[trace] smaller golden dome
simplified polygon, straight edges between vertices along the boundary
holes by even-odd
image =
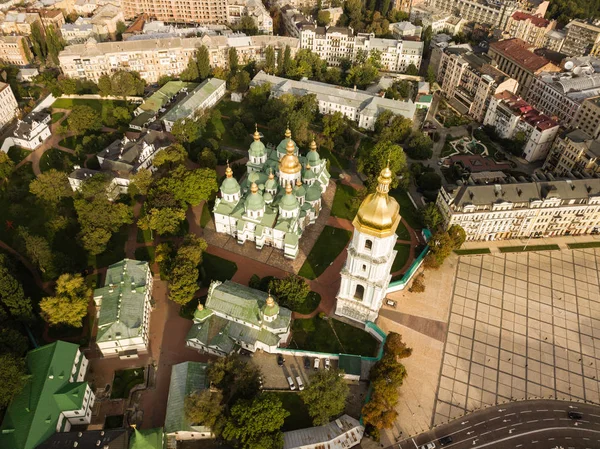
[[[312,169],[311,168],[310,163],[307,162],[306,165],[305,169],[306,168],[308,170]]]
[[[286,188],[285,190],[286,194],[291,194],[292,192],[292,185],[291,183],[287,183]]]
[[[258,187],[256,183],[254,182],[253,182],[250,189],[251,193],[257,193],[258,191]]]
[[[300,179],[297,179],[296,183],[296,187],[297,185],[298,187],[302,186],[303,183],[302,182]]]
[[[268,177],[268,179],[274,179],[274,175],[272,170],[271,169]]]
[[[289,125],[288,125],[285,132],[285,138],[286,138],[290,139],[292,135],[291,132],[290,128],[289,130]]]
[[[266,301],[267,306],[272,307],[275,305],[274,298],[269,294],[269,295]]]
[[[260,133],[258,131],[257,124],[255,124],[255,134],[254,132],[253,137],[255,141],[259,141],[260,139]]]
[[[230,167],[229,163],[227,161],[227,167],[225,171],[225,173],[227,178],[231,178],[233,174],[233,172],[231,168]]]
[[[312,151],[316,151],[317,149],[317,145],[315,140],[313,139],[310,145],[310,150]]]
[[[198,302],[197,310],[199,311],[203,311],[204,307],[203,304],[199,303]]]
[[[287,143],[286,146],[286,150],[287,154],[294,154],[295,150],[295,146],[294,142],[290,139]]]
[[[298,158],[294,153],[295,151],[295,146],[294,142],[290,139],[286,146],[286,155],[281,158],[279,165],[279,171],[288,174],[294,174],[300,172],[302,167]]]

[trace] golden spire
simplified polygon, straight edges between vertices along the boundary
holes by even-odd
[[[197,308],[198,311],[202,311],[204,308],[203,304],[199,302]]]
[[[298,187],[302,186],[303,183],[302,182],[300,178],[298,178],[296,182],[296,186]]]
[[[294,143],[291,139],[289,140],[288,141],[286,147],[286,151],[288,155],[293,155],[295,151],[295,147]]]
[[[274,176],[273,171],[274,170],[270,169],[268,179],[274,179]]]
[[[315,151],[317,150],[317,146],[316,142],[314,138],[314,136],[313,135],[313,139],[310,145],[310,149],[311,151]]]
[[[288,182],[286,185],[285,192],[286,190],[286,194],[291,194],[292,192],[292,186],[291,182]]]
[[[274,299],[271,295],[270,290],[269,288],[268,296],[266,302],[267,306],[272,307],[275,305]]]
[[[254,182],[253,182],[250,189],[251,193],[257,193],[258,191],[258,187],[256,183]]]
[[[227,167],[225,171],[225,173],[227,178],[231,178],[233,174],[233,172],[231,168],[230,167],[228,160],[227,161]]]
[[[381,194],[387,194],[389,192],[389,188],[392,181],[392,172],[389,167],[390,161],[388,157],[387,165],[381,172],[378,178],[378,185],[376,191]]]
[[[308,170],[312,169],[311,168],[310,164],[311,163],[307,162],[305,168]]]
[[[292,135],[291,131],[289,127],[289,122],[288,122],[285,133],[285,138],[290,139]]]
[[[260,140],[260,133],[258,132],[258,128],[256,122],[255,124],[255,133],[253,135],[254,140],[256,141]]]

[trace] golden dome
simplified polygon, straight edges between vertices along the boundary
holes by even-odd
[[[291,137],[291,131],[289,127],[289,125],[288,125],[285,132],[285,138],[290,139]]]
[[[253,137],[255,141],[259,141],[261,136],[260,137],[260,133],[258,131],[257,124],[255,124],[255,134],[254,132]]]
[[[274,298],[269,294],[269,295],[266,301],[266,305],[270,307],[273,307],[275,305]]]
[[[286,186],[285,190],[286,194],[291,194],[292,192],[292,187],[291,183],[287,183]]]
[[[274,175],[272,170],[271,169],[268,177],[268,179],[274,179]]]
[[[296,187],[297,185],[298,187],[303,185],[302,181],[299,179],[297,179],[296,183]]]
[[[309,147],[311,151],[315,151],[317,150],[317,146],[316,142],[313,137],[312,143],[311,141],[310,147]]]
[[[300,172],[302,167],[298,158],[294,153],[295,151],[295,146],[294,142],[290,139],[287,143],[286,148],[286,155],[282,157],[279,163],[279,171],[288,174],[294,174]],[[287,130],[286,135],[287,137]]]
[[[395,234],[398,225],[400,221],[400,209],[399,205],[395,199],[388,195],[390,185],[392,181],[392,173],[388,166],[382,170],[378,179],[378,186],[375,193],[368,195],[363,201],[353,221],[353,226],[359,231],[377,237],[387,237]]]
[[[229,163],[227,161],[227,167],[225,171],[225,173],[227,178],[231,178],[233,174],[233,172],[231,168],[230,167]]]
[[[251,193],[257,193],[258,191],[258,187],[256,183],[254,182],[253,182],[250,189]]]

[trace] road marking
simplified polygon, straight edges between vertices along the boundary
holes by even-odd
[[[501,447],[499,443],[517,438],[520,438],[527,435],[538,434],[542,432],[546,432],[552,430],[573,430],[573,427],[553,427],[549,428],[538,429],[518,434],[511,435],[507,437],[486,443],[480,445],[473,449],[478,449],[491,446]],[[600,434],[600,430],[597,430],[581,428],[582,429],[576,429],[580,432],[587,432],[596,434]],[[597,441],[600,442],[600,439]]]
[[[566,440],[570,440],[573,438],[571,437],[565,437]]]
[[[511,414],[507,414],[504,416],[511,416],[516,414],[514,413],[509,413]]]
[[[600,418],[600,415],[591,414],[589,415],[595,417]]]
[[[461,425],[463,425],[469,422],[470,421],[465,421],[461,422]]]
[[[564,412],[564,410],[553,410],[553,412]]]
[[[552,421],[556,419],[554,418],[547,418],[543,419],[543,421]]]
[[[532,421],[527,421],[527,423],[532,423],[540,421],[538,420],[530,420]]]
[[[520,444],[515,447],[517,448],[521,447],[524,445]]]
[[[418,449],[418,446],[417,446],[415,441],[413,437],[412,440],[412,441],[415,446],[416,449]]]
[[[519,413],[530,413],[533,411],[529,410],[525,410],[527,411],[522,411]]]
[[[487,421],[482,421],[478,423],[473,426],[474,427],[478,426],[479,425],[483,424]]]
[[[556,438],[549,438],[548,441],[552,441]]]
[[[500,417],[496,417],[491,419],[487,420],[489,421],[492,421],[498,419],[500,419]]]
[[[545,412],[550,411],[546,409],[542,409],[540,410],[535,410],[538,412]]]
[[[491,431],[487,431],[487,432],[480,434],[480,436],[483,436],[487,434],[491,433]]]
[[[534,440],[533,439],[532,444],[538,443],[540,441]]]
[[[583,440],[589,441],[590,439],[586,437],[584,437]]]

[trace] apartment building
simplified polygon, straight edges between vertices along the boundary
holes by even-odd
[[[94,26],[91,22],[91,18],[78,17],[74,23],[68,23],[63,25],[60,30],[63,38],[68,45],[85,43],[90,38],[95,38],[99,37],[94,33]]]
[[[600,55],[600,27],[578,20],[574,20],[565,26],[567,31],[564,42],[560,51],[570,56],[595,55]]]
[[[543,169],[557,176],[570,176],[579,174],[586,176],[600,174],[600,141],[592,137],[578,128],[559,136],[556,140],[544,164]]]
[[[104,357],[118,357],[122,360],[136,358],[141,354],[146,353],[148,349],[153,277],[148,262],[125,259],[120,262],[109,266],[106,274],[104,286],[94,290],[94,299],[97,308],[98,328],[96,344]]]
[[[308,8],[312,9],[316,8],[320,3],[321,8],[327,8],[331,5],[329,0],[276,0],[274,3],[281,8],[286,6],[290,6],[294,8]]]
[[[29,64],[31,57],[31,53],[29,49],[29,42],[27,38],[23,36],[0,36],[0,63],[4,63],[10,65],[14,65],[22,67]]]
[[[437,10],[423,6],[421,7],[413,7],[410,12],[410,21],[413,22],[421,20],[423,30],[431,26],[432,34],[444,33],[448,33],[452,35],[459,33],[467,22],[464,18],[458,17],[450,12]]]
[[[559,30],[555,29],[546,34],[544,43],[543,43],[542,47],[552,51],[561,52],[562,46],[564,42],[567,33],[563,30]]]
[[[104,40],[108,39],[115,40],[117,31],[117,24],[120,22],[124,22],[124,16],[121,8],[109,3],[99,8],[90,19],[94,32],[100,39]]]
[[[524,135],[523,157],[529,162],[545,159],[558,133],[559,124],[547,116],[538,111],[522,99],[510,92],[505,91],[492,96],[483,123],[494,127],[499,136],[506,139],[515,139],[520,132]]]
[[[294,57],[299,45],[299,40],[290,37],[270,36],[254,36],[250,37],[242,35],[222,36],[210,36],[206,35],[201,38],[176,38],[153,39],[98,43],[91,40],[85,43],[66,47],[59,55],[60,66],[65,75],[73,78],[97,81],[101,75],[113,73],[118,70],[130,70],[139,72],[142,78],[151,83],[157,82],[160,76],[167,75],[177,76],[186,68],[190,58],[194,57],[199,47],[205,45],[209,51],[211,66],[228,67],[228,48],[235,47],[237,51],[240,65],[253,61],[263,61],[266,47],[271,46],[277,51],[283,51],[288,44]]]
[[[492,61],[488,56],[483,54],[477,55],[467,48],[457,46],[447,48],[442,52],[437,75],[438,81],[446,98],[450,100],[452,105],[464,113],[469,115],[478,121],[482,121],[489,106],[491,96],[504,91],[517,92],[518,82],[493,66]]]
[[[300,35],[300,44],[301,48],[310,50],[326,61],[328,65],[334,66],[339,65],[341,58],[349,58],[354,61],[360,53],[369,55],[376,50],[380,56],[382,70],[394,72],[403,72],[413,63],[418,70],[422,62],[423,42],[376,38],[371,34],[358,33],[355,37],[352,28],[334,27],[318,27],[314,25],[307,25],[302,27]]]
[[[0,129],[13,120],[17,116],[18,110],[18,105],[15,97],[10,85],[2,82],[0,82]]]
[[[428,7],[435,10],[457,15],[469,22],[473,22],[490,25],[494,27],[504,29],[509,18],[513,13],[517,11],[519,5],[516,1],[504,0],[428,0]]]
[[[583,101],[573,121],[573,126],[580,129],[595,139],[600,139],[600,96],[589,98]]]
[[[305,79],[299,81],[291,80],[267,74],[261,71],[251,80],[251,87],[269,83],[271,90],[271,96],[278,97],[285,94],[300,96],[312,94],[316,95],[320,114],[331,114],[339,112],[349,119],[356,122],[360,127],[371,130],[374,128],[375,122],[380,113],[388,109],[395,114],[413,120],[416,107],[412,101],[401,101],[389,99],[361,90],[344,88],[337,86]]]
[[[131,19],[145,12],[150,17],[159,20],[171,23],[195,23],[208,24],[227,23],[228,17],[228,0],[179,0],[175,2],[168,0],[122,0],[121,4],[125,18]]]
[[[257,26],[259,34],[273,34],[273,20],[268,10],[266,9],[261,0],[228,0],[228,22],[232,24],[240,23],[242,16],[248,16],[252,18]]]
[[[420,38],[422,33],[423,27],[415,25],[408,21],[402,21],[404,22],[391,23],[388,28],[395,38],[400,39],[407,37],[415,37]]]
[[[443,187],[440,191],[436,202],[447,226],[458,224],[465,230],[468,241],[493,240],[570,235],[597,234],[600,230],[600,178],[542,181],[489,185],[465,185],[454,188]]]
[[[510,37],[520,39],[535,48],[543,47],[546,41],[546,35],[554,29],[556,25],[556,21],[550,21],[542,17],[519,11],[518,11],[508,18],[505,30]]]
[[[34,12],[9,11],[4,18],[4,19],[0,24],[0,32],[5,35],[12,35],[27,36],[31,35],[32,28],[36,23],[40,30],[42,30],[41,18],[39,14]]]
[[[543,72],[560,72],[561,69],[553,64],[547,59],[534,53],[530,49],[530,45],[520,39],[514,38],[490,43],[488,54],[497,64],[497,68],[516,80],[519,85],[517,93],[522,97],[526,97],[535,76]]]

